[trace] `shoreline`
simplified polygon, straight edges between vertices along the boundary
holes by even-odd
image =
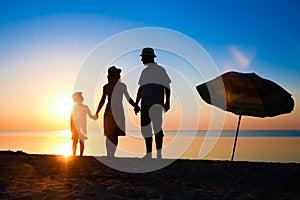
[[[287,163],[293,162],[300,163],[300,158],[299,154],[300,150],[300,137],[238,137],[235,155],[235,160],[252,161],[282,162]],[[218,138],[206,137],[194,137],[196,138],[180,137],[175,138],[166,136],[164,141],[163,154],[163,158],[175,158],[199,160],[230,160],[231,156],[234,139],[233,137],[222,137]],[[16,151],[20,150],[32,154],[38,154],[61,155],[72,154],[72,148],[71,150],[72,141],[69,137],[60,135],[53,137],[48,137],[39,135],[34,137],[28,136],[2,136],[0,142],[0,150],[9,150]],[[143,157],[145,150],[145,148],[143,139],[128,136],[124,137],[120,137],[116,156],[121,157]],[[106,155],[105,144],[105,137],[101,136],[91,137],[86,141],[86,150],[83,155],[90,155],[99,156]]]

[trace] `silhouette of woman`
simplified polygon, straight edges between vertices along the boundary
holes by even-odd
[[[134,108],[139,110],[139,106],[131,99],[128,93],[126,85],[120,81],[121,75],[120,77],[121,69],[117,69],[114,65],[108,69],[108,84],[104,85],[103,90],[102,97],[100,101],[95,115],[96,115],[98,119],[98,115],[105,102],[107,96],[108,100],[104,114],[104,134],[107,138],[106,139],[106,148],[108,157],[114,157],[115,153],[118,143],[118,136],[125,136],[125,119],[123,106],[122,101],[124,95],[127,100]]]

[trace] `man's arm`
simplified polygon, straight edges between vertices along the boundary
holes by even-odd
[[[135,103],[136,107],[135,105],[134,110],[135,114],[136,114],[140,111],[140,107],[138,106],[140,101],[142,97],[142,94],[143,86],[140,86],[138,92],[136,96]]]
[[[134,103],[139,104],[139,102],[141,98],[142,94],[141,96],[142,92],[142,86],[140,86],[138,90],[138,92],[136,98],[136,102]]]
[[[167,112],[170,108],[170,95],[171,91],[169,87],[165,87],[165,92],[166,100],[164,106],[165,112]]]
[[[134,109],[136,115],[140,110],[140,109],[138,105],[140,100],[141,100],[142,94],[142,86],[140,86],[138,90],[138,92],[136,98],[135,104],[137,105]]]

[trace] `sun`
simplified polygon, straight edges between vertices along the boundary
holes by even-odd
[[[73,102],[70,96],[62,96],[58,98],[54,101],[53,107],[54,113],[57,117],[64,119],[66,119],[70,117],[70,114],[73,106]]]

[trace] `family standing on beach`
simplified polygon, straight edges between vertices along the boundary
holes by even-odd
[[[106,137],[106,148],[108,157],[114,157],[118,143],[118,136],[126,136],[125,117],[122,102],[124,95],[128,102],[132,105],[136,114],[140,111],[140,117],[141,133],[144,139],[146,147],[146,153],[144,158],[152,158],[152,148],[153,134],[156,142],[157,158],[162,159],[162,152],[161,152],[164,134],[162,128],[162,117],[163,111],[167,112],[170,108],[170,85],[171,81],[165,69],[153,60],[156,56],[153,49],[148,47],[143,49],[141,55],[141,61],[146,67],[142,72],[138,81],[139,87],[135,103],[128,93],[126,84],[120,81],[121,75],[121,70],[113,66],[108,69],[108,82],[103,88],[102,96],[95,115],[92,115],[90,109],[83,102],[82,92],[75,92],[73,95],[73,99],[75,103],[71,116],[71,126],[73,145],[73,155],[76,156],[76,147],[79,140],[80,146],[80,155],[82,156],[84,149],[84,140],[87,139],[86,122],[86,115],[95,120],[98,119],[98,114],[102,108],[107,97],[107,103],[104,114],[104,134]],[[141,102],[139,107],[140,100]]]

